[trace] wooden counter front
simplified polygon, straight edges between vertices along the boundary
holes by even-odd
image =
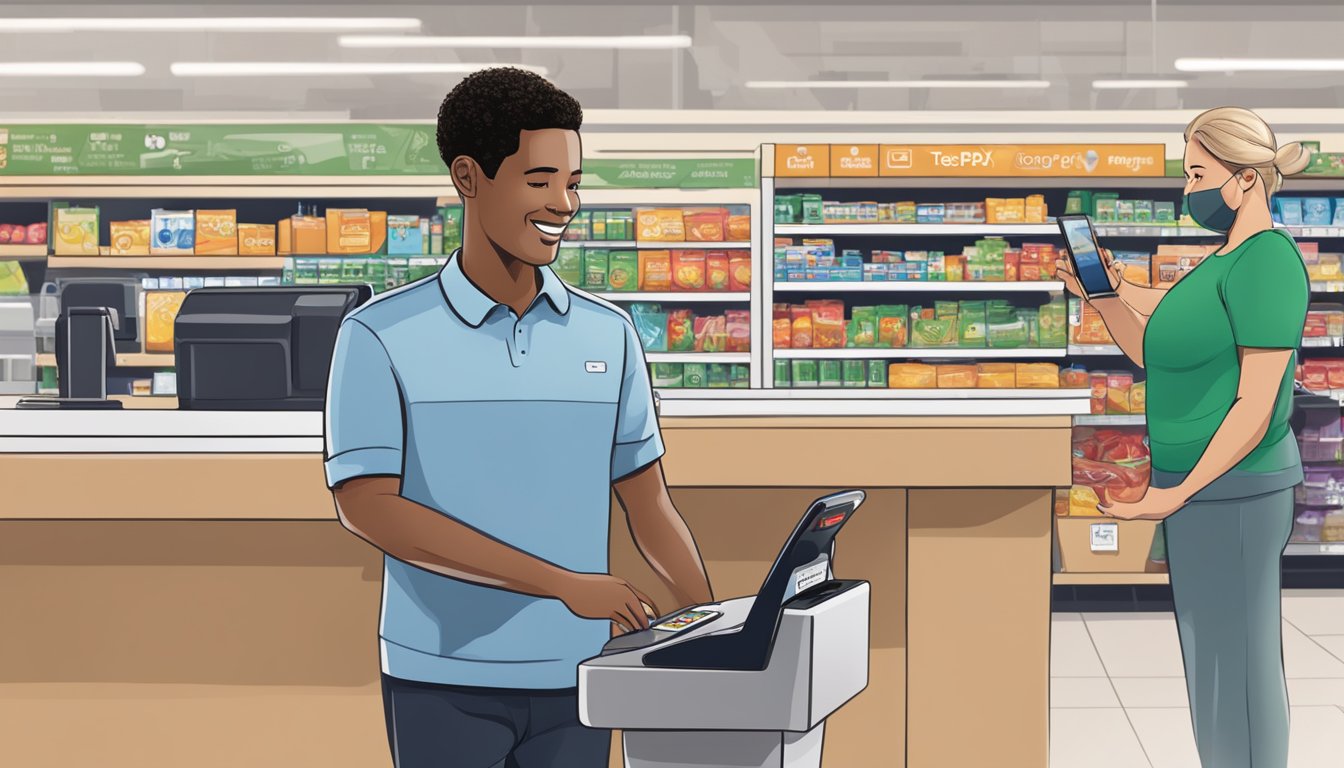
[[[376,642],[382,556],[339,527],[317,454],[0,454],[0,476],[13,478],[0,511],[0,607],[11,630],[0,634],[0,765],[196,766],[387,765]],[[965,765],[1037,768],[1047,762],[1051,489],[1069,483],[1069,417],[1045,417],[663,418],[666,474],[678,507],[695,534],[718,598],[752,594],[808,501],[836,489],[863,488],[869,499],[838,539],[835,574],[872,582],[870,687],[828,722],[824,765],[846,768]],[[665,608],[670,600],[637,553],[618,507],[613,505],[611,571],[633,580]]]

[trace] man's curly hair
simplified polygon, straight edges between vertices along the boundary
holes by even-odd
[[[439,110],[437,126],[437,141],[441,157],[448,167],[457,157],[466,156],[476,161],[488,177],[493,179],[504,159],[516,153],[520,145],[520,132],[527,130],[558,129],[579,131],[582,121],[582,110],[577,101],[538,74],[511,67],[500,67],[478,71],[464,78],[446,97]]]

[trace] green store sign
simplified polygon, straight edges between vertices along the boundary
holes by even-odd
[[[224,125],[21,125],[0,123],[0,177],[7,176],[268,176],[443,176],[448,173],[439,156],[433,124],[246,124]],[[585,161],[585,186],[592,188],[751,188],[758,182],[754,159],[592,160]]]

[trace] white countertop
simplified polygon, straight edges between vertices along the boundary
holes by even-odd
[[[0,453],[323,453],[323,413],[153,410],[135,409],[105,411],[15,410],[12,398],[0,399]],[[956,416],[1020,416],[1083,415],[1090,412],[1089,390],[780,390],[693,390],[659,392],[661,417]]]

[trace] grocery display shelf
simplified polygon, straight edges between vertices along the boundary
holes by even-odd
[[[1071,344],[1068,348],[1068,354],[1071,356],[1124,356],[1123,350],[1117,345],[1079,345]]]
[[[1145,237],[1190,238],[1219,237],[1218,233],[1198,227],[1190,226],[1127,223],[1123,224],[1108,223],[1110,224],[1095,223],[1094,227],[1098,237]]]
[[[1344,542],[1303,543],[1293,542],[1287,545],[1283,554],[1293,556],[1334,555],[1344,555]]]
[[[1344,293],[1344,280],[1339,281],[1312,281],[1310,288],[1313,293]]]
[[[1025,193],[1045,189],[1078,189],[1081,179],[1070,177],[902,177],[868,178],[804,178],[774,177],[773,182],[777,190],[877,189],[891,190],[896,187],[914,189],[1010,189],[1021,190]],[[1136,178],[1087,178],[1086,183],[1090,189],[1099,190],[1114,189],[1179,190],[1184,181],[1182,177],[1157,176]],[[1284,180],[1283,190],[1321,192],[1323,186],[1336,186],[1344,188],[1344,176],[1299,176]]]
[[[1169,575],[1165,573],[1053,573],[1053,584],[1059,586],[1097,586],[1160,585],[1169,584]]]
[[[619,249],[676,250],[743,250],[750,249],[752,244],[748,242],[733,241],[713,242],[669,242],[605,241],[562,241],[561,247],[573,247]]]
[[[1344,346],[1344,339],[1332,337],[1314,337],[1302,339],[1301,348],[1334,348]]]
[[[674,389],[659,390],[662,399],[691,400],[701,399],[764,400],[988,400],[994,401],[1015,400],[1077,400],[1089,397],[1089,390],[1061,388],[1019,388],[1009,389],[987,388],[860,388],[810,387],[800,388],[777,387],[770,389],[741,390],[701,389]]]
[[[593,295],[612,302],[658,302],[681,303],[697,302],[708,303],[746,303],[750,301],[750,292],[712,292],[708,291],[662,292],[594,292]]]
[[[670,353],[666,352],[650,352],[645,355],[647,363],[708,363],[731,364],[748,364],[751,360],[751,353],[718,353],[696,352]]]
[[[170,368],[175,366],[175,355],[171,353],[117,353],[115,366],[125,368],[148,367],[166,367]],[[56,367],[56,356],[52,354],[38,354],[36,358],[36,366],[41,367]]]
[[[265,256],[229,256],[189,255],[185,256],[118,256],[96,257],[58,256],[49,257],[47,265],[49,269],[74,268],[116,270],[243,270],[282,271],[287,257]]]
[[[849,292],[950,292],[1048,292],[1065,290],[1063,282],[1059,281],[984,282],[976,281],[868,281],[862,282],[828,281],[804,281],[786,282],[775,281],[773,292],[814,292],[818,291]]]
[[[1132,414],[1130,415],[1091,415],[1079,416],[1075,418],[1075,424],[1079,426],[1145,426],[1147,422],[1145,414]]]
[[[47,257],[48,246],[44,244],[28,245],[5,244],[0,246],[0,260],[18,260],[41,259]]]
[[[781,236],[796,235],[879,235],[886,236],[909,235],[943,235],[948,236],[969,235],[992,236],[1059,236],[1060,232],[1055,224],[874,224],[856,224],[835,223],[831,224],[775,224],[774,233]]]
[[[1010,359],[1064,357],[1066,350],[1061,348],[852,348],[837,349],[777,349],[774,353],[776,359],[914,359],[939,358],[982,359]]]

